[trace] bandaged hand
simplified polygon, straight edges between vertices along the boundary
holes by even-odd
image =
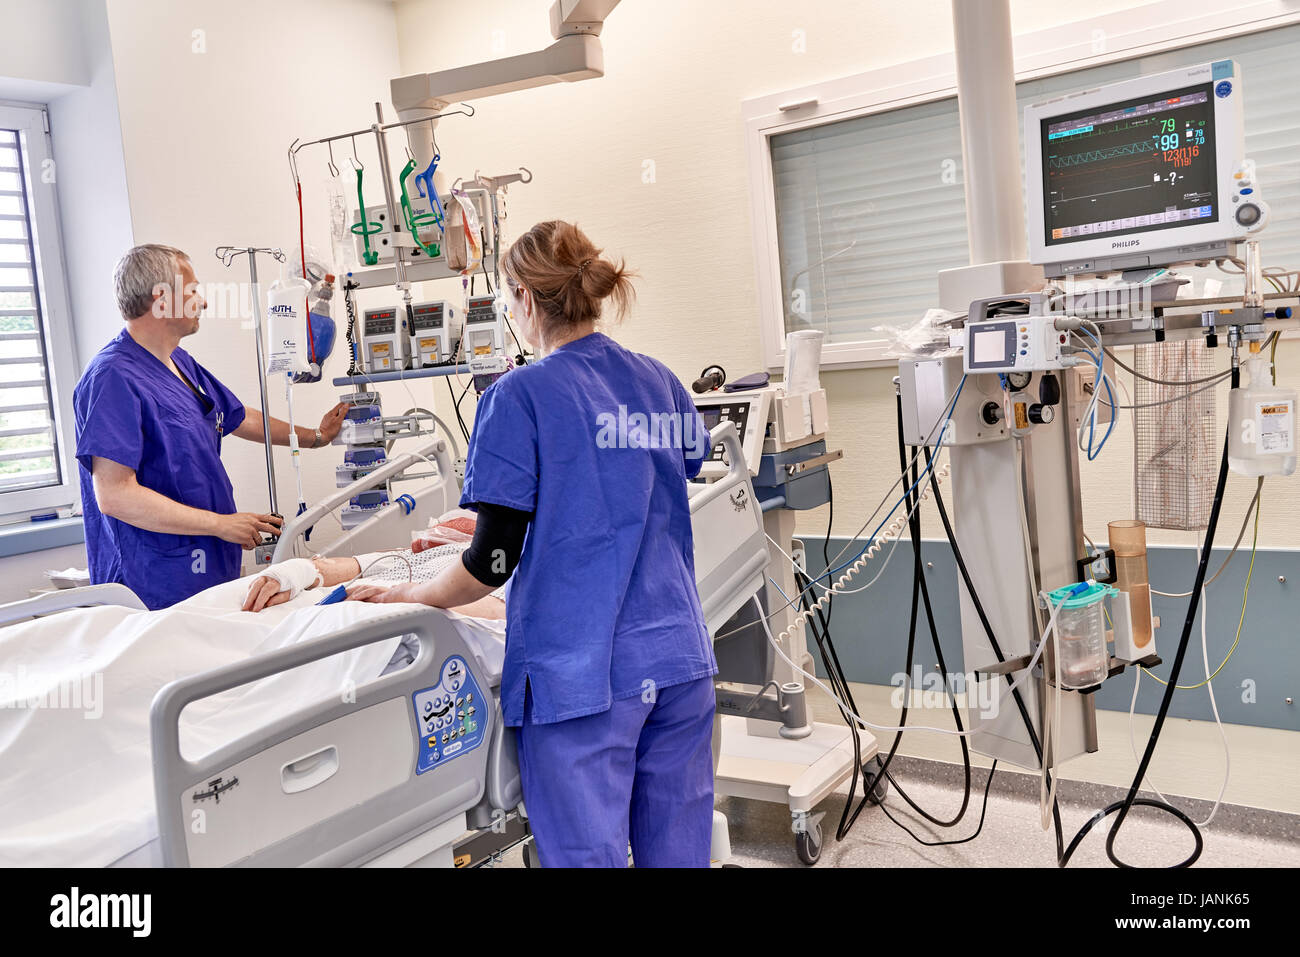
[[[323,583],[323,577],[313,562],[307,559],[294,558],[268,567],[265,571],[250,582],[242,607],[243,611],[257,611],[292,600],[304,591]]]

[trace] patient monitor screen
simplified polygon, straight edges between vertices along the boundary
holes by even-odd
[[[1212,85],[1208,83],[1171,91],[1157,98],[1148,96],[1045,119],[1041,122],[1045,243],[1050,246],[1101,236],[1119,236],[1208,222],[1219,218]]]

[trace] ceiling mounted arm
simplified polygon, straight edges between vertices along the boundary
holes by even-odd
[[[413,110],[438,110],[453,101],[475,99],[560,82],[572,82],[604,76],[603,51],[599,35],[604,19],[617,5],[620,0],[556,0],[551,9],[551,32],[557,41],[543,50],[432,73],[415,74],[393,79],[390,83],[393,104],[400,117]]]

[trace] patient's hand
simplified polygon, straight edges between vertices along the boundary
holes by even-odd
[[[365,583],[353,586],[348,589],[347,600],[375,603],[396,603],[400,602],[417,603],[421,600],[410,594],[411,590],[408,583],[389,586]]]
[[[304,559],[292,559],[270,567],[276,574],[263,574],[251,582],[241,610],[256,612],[288,601],[304,590],[320,586],[329,587],[350,581],[360,572],[359,562],[353,557],[326,557],[316,556],[309,561]]]
[[[292,592],[287,589],[281,590],[283,587],[277,579],[267,576],[260,576],[251,584],[241,610],[257,612],[269,607],[283,603],[290,599]]]
[[[348,589],[347,600],[377,603],[428,603],[427,587],[419,583],[403,583],[390,586],[370,584],[359,584]],[[491,595],[460,605],[452,606],[447,609],[469,617],[500,620],[505,620],[505,602]]]

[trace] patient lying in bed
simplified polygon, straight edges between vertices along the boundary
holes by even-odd
[[[359,601],[318,606],[332,588],[364,571],[361,581],[373,583],[386,574],[396,583],[436,572],[442,563],[459,560],[460,548],[435,547],[320,562],[322,583],[291,600],[275,590],[262,603],[261,615],[241,612],[250,584],[247,579],[221,583],[169,609],[145,611],[113,606],[80,609],[0,628],[0,827],[0,866],[96,866],[133,858],[157,836],[151,755],[150,706],[159,689],[168,682],[284,649],[392,615],[392,609]],[[181,746],[186,758],[196,759],[318,702],[337,698],[340,688],[357,689],[413,662],[418,647],[410,635],[396,635],[192,703],[181,717]],[[488,688],[498,685],[504,652],[504,601],[493,598],[448,612],[427,608],[437,627],[454,629],[471,652]]]
[[[458,509],[438,519],[416,536],[411,548],[346,557],[316,557],[309,559],[292,559],[272,566],[250,581],[241,610],[257,612],[292,600],[309,589],[319,589],[322,599],[332,590],[360,579],[380,585],[432,581],[443,569],[459,561],[473,535],[474,513]],[[505,620],[504,590],[499,588],[486,598],[450,609],[470,617],[493,620]]]

